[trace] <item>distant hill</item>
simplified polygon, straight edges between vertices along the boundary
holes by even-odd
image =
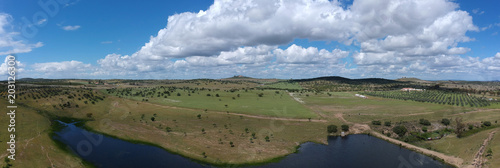
[[[405,83],[407,82],[392,80],[380,78],[372,78],[356,79],[352,79],[336,76],[328,76],[326,77],[322,77],[307,79],[301,79],[293,80],[291,81],[300,82],[316,81],[320,80],[329,81],[347,84],[382,84],[401,83]]]
[[[400,79],[396,79],[396,81],[408,82],[412,82],[425,83],[431,83],[431,81],[422,80],[418,78],[398,78]]]
[[[256,79],[254,78],[241,75],[236,75],[235,76],[228,78],[225,79]]]

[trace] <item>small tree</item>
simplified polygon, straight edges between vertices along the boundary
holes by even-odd
[[[339,130],[337,130],[337,126],[335,125],[329,125],[327,128],[327,132],[330,133],[335,133]]]
[[[245,128],[245,132],[248,133],[249,133],[249,129],[247,128]]]
[[[203,130],[201,130],[204,135],[206,133],[204,128],[201,129]]]
[[[428,130],[428,129],[425,125],[423,128],[422,126],[422,131],[425,132],[429,131]]]
[[[489,121],[485,121],[484,120],[483,125],[487,127],[491,126],[491,122]]]
[[[233,147],[234,147],[234,144],[231,140],[230,142],[230,146]]]
[[[393,132],[397,134],[398,134],[399,137],[401,137],[405,135],[407,131],[407,128],[404,126],[397,126],[393,128]]]
[[[266,142],[270,142],[270,140],[269,136],[266,136],[265,139]]]
[[[466,124],[462,123],[462,118],[455,118],[456,125],[456,129],[455,132],[459,138],[460,137],[461,137],[463,130],[464,132],[465,125]]]
[[[88,113],[85,115],[89,118],[92,118],[93,117],[93,113]]]
[[[424,119],[420,119],[419,122],[421,125],[430,126],[431,124],[429,120]]]
[[[444,117],[441,121],[442,124],[446,126],[450,125],[450,123],[451,123],[449,119],[445,118]]]
[[[256,133],[252,133],[252,138],[255,139],[256,139],[256,135],[255,137]]]
[[[199,119],[201,119],[201,114],[198,114],[197,117]]]
[[[169,127],[166,127],[166,132],[171,132],[173,130]]]
[[[375,120],[371,122],[373,123],[371,124],[376,125],[381,125],[381,121]]]
[[[345,132],[349,131],[349,126],[347,125],[341,125],[341,127],[342,131],[346,131]]]
[[[203,158],[207,158],[206,154],[207,153],[203,152],[202,153]]]
[[[386,121],[385,123],[384,121],[384,125],[390,127],[392,125],[390,121]]]

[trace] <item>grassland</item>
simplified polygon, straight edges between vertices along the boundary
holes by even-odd
[[[229,92],[231,91],[217,90],[202,90],[192,91],[184,89],[171,89],[168,95],[159,96],[155,93],[150,95],[138,94],[139,92],[143,93],[148,92],[157,92],[162,93],[166,91],[159,89],[153,91],[149,88],[135,88],[130,91],[130,94],[120,95],[124,90],[109,91],[104,91],[110,95],[119,96],[138,101],[146,101],[152,103],[163,105],[182,107],[223,112],[237,113],[266,116],[292,118],[316,118],[315,114],[305,107],[291,98],[285,91],[265,90],[240,90]]]
[[[130,141],[154,144],[175,153],[204,162],[218,165],[260,163],[295,152],[297,145],[307,141],[326,143],[326,126],[332,124],[339,125],[346,124],[351,127],[348,133],[368,133],[374,131],[385,134],[391,133],[390,138],[403,140],[391,131],[394,126],[401,125],[408,127],[408,132],[422,132],[422,126],[418,122],[419,118],[430,120],[429,131],[438,131],[446,128],[454,129],[458,126],[453,119],[462,118],[464,124],[480,127],[483,121],[491,121],[495,127],[499,125],[495,121],[500,120],[500,106],[497,102],[485,107],[474,107],[422,102],[370,96],[366,99],[354,96],[360,92],[333,92],[317,90],[320,86],[309,89],[308,85],[322,85],[311,80],[306,83],[271,80],[243,79],[212,80],[137,81],[113,80],[106,84],[64,85],[63,87],[44,85],[22,85],[19,89],[18,103],[23,104],[18,113],[19,131],[19,159],[13,163],[17,167],[87,167],[84,162],[55,143],[50,137],[50,116],[91,119],[85,123],[88,129]],[[451,157],[457,157],[464,160],[463,167],[469,166],[473,156],[490,131],[500,129],[496,128],[482,131],[463,138],[458,138],[452,133],[439,140],[411,142],[422,149],[430,149]],[[498,165],[500,158],[498,154],[500,144],[495,141],[500,133],[497,133],[488,147],[493,150],[493,156],[487,156],[486,166]],[[334,87],[338,90],[350,88],[361,90],[373,84],[366,84],[359,86],[352,84],[343,84]],[[370,124],[375,120],[383,122],[392,122],[391,126],[377,126]],[[445,117],[453,122],[446,127],[440,121]],[[2,129],[0,135],[2,141],[6,140],[6,130]],[[382,85],[375,88],[393,88],[397,83],[388,86]],[[71,82],[83,84],[89,81],[73,80]],[[6,117],[1,117],[2,124],[7,122]],[[7,106],[3,100],[0,105]],[[0,149],[6,151],[4,144]],[[269,136],[269,143],[264,139]],[[64,83],[68,81],[56,81]]]

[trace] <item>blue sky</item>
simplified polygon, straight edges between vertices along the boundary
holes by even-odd
[[[19,77],[46,78],[126,78],[139,79],[150,78],[159,79],[222,78],[240,74],[260,78],[308,78],[322,76],[343,76],[353,78],[377,77],[394,79],[404,76],[433,80],[442,79],[481,80],[500,80],[500,11],[494,8],[500,6],[499,1],[481,1],[461,0],[457,1],[439,0],[406,1],[398,0],[373,1],[369,0],[339,1],[313,0],[268,1],[264,0],[207,1],[203,0],[169,1],[122,1],[54,0],[31,1],[25,0],[2,0],[0,4],[0,56],[4,57],[10,54],[17,54],[20,65]],[[35,34],[25,30],[36,30]],[[43,10],[49,5],[49,11]]]

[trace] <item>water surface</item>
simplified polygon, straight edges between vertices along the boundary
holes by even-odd
[[[301,145],[298,153],[291,154],[276,162],[251,167],[279,167],[288,168],[292,167],[341,168],[347,168],[354,167],[365,168],[369,167],[374,168],[430,168],[451,167],[428,157],[368,135],[350,135],[346,137],[328,137],[329,145],[323,145],[309,142]],[[84,160],[93,164],[97,167],[173,167],[177,168],[186,167],[213,167],[209,165],[202,164],[182,156],[171,153],[161,148],[149,145],[133,143],[118,139],[90,132],[78,127],[73,124],[68,124],[62,123],[66,126],[57,132],[53,138],[65,144],[76,154]]]

